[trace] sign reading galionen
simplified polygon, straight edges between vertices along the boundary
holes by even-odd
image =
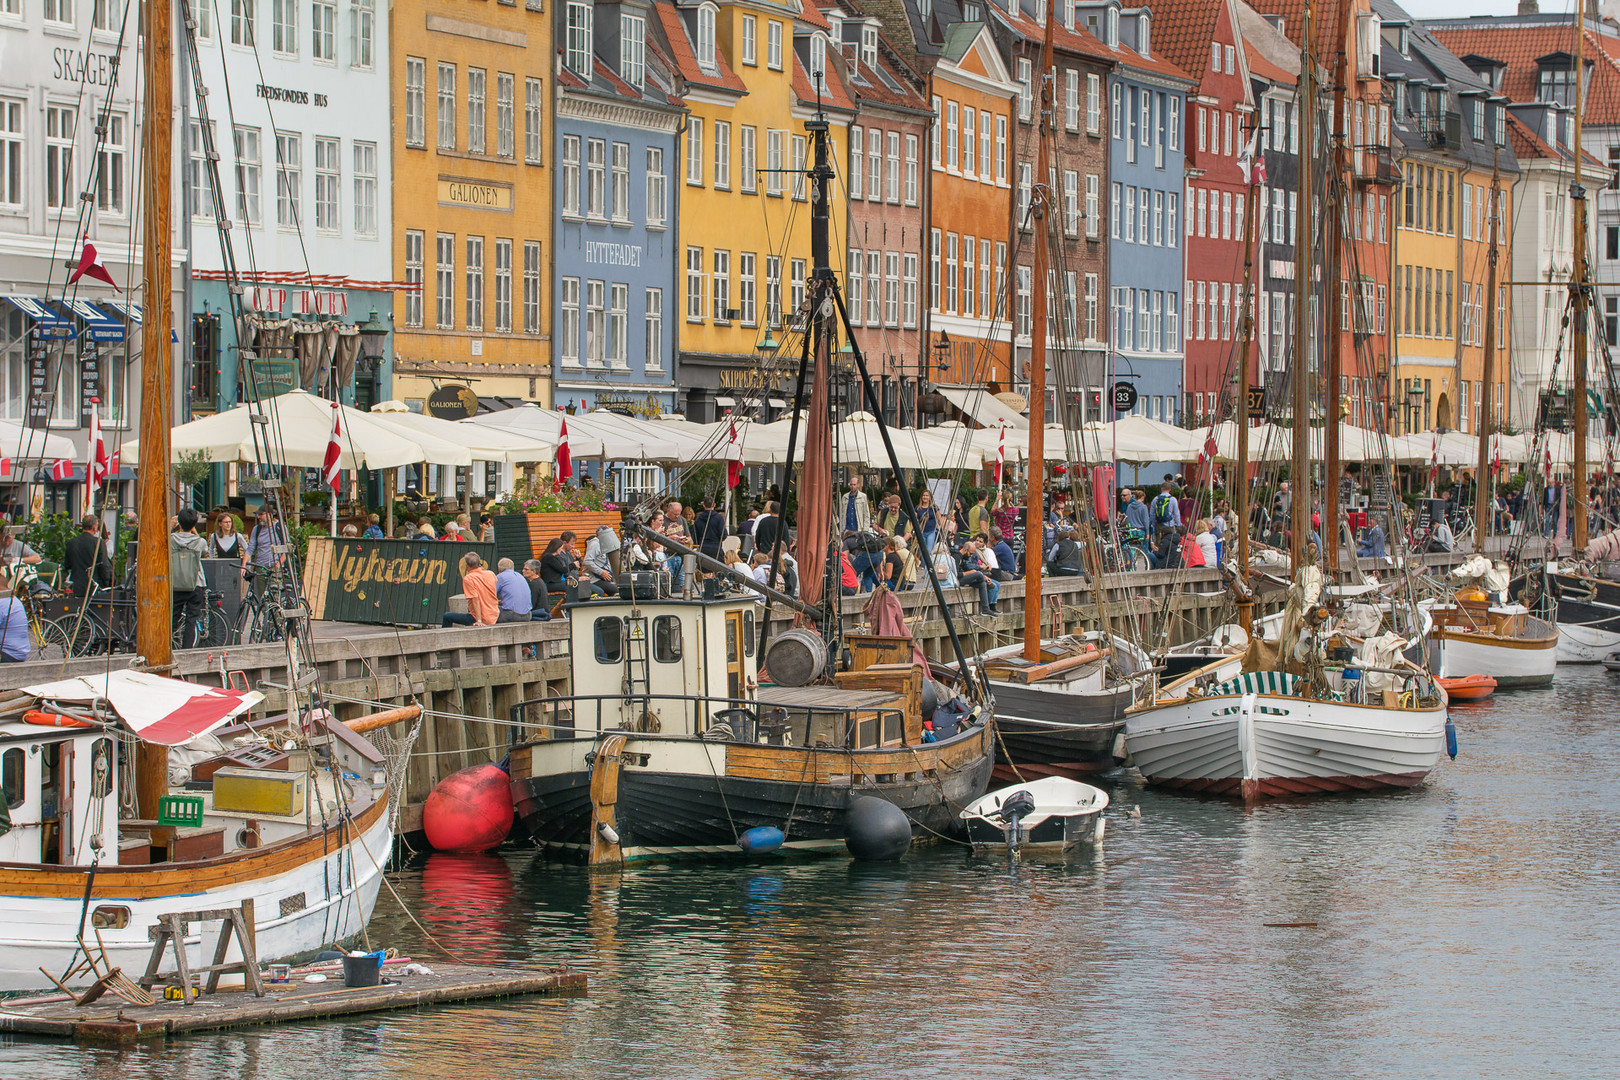
[[[366,540],[312,536],[305,565],[305,590],[315,619],[380,624],[437,625],[449,606],[450,597],[462,592],[460,561],[468,552],[476,552],[491,570],[495,570],[495,545],[454,541],[403,540]]]
[[[437,199],[440,205],[486,210],[509,212],[513,209],[513,187],[510,183],[492,182],[450,177],[440,175],[437,182]]]

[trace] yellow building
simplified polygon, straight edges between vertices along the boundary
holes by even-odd
[[[713,421],[749,390],[768,389],[777,401],[791,389],[796,366],[760,352],[768,327],[776,343],[803,298],[811,261],[807,170],[812,146],[803,124],[815,115],[815,72],[824,74],[821,97],[831,131],[834,162],[838,162],[854,110],[843,83],[841,54],[830,42],[827,23],[813,5],[752,0],[730,3],[661,3],[656,5],[688,110],[674,183],[678,193],[679,379],[686,416],[695,421]],[[829,203],[834,229],[831,260],[841,279],[847,203],[840,176]]]
[[[406,0],[394,7],[392,19],[395,275],[419,288],[400,294],[395,303],[395,395],[408,403],[423,403],[435,388],[465,383],[479,396],[508,396],[550,403],[551,363],[549,296],[552,226],[551,136],[553,45],[552,14],[542,0],[487,2]]]

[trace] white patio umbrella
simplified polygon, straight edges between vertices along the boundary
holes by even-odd
[[[430,415],[384,408],[393,402],[383,402],[373,408],[370,415],[373,420],[409,438],[426,435],[464,446],[473,460],[515,464],[550,461],[554,457],[555,443],[516,432],[444,419]]]
[[[18,424],[0,420],[0,456],[20,460],[55,460],[63,458],[74,459],[79,453],[70,439],[38,429],[28,429]]]
[[[562,425],[566,419],[571,457],[575,459],[664,462],[680,460],[680,453],[675,440],[653,436],[617,422],[626,419],[613,414],[615,420],[604,420],[600,414],[568,414],[527,403],[515,408],[481,414],[463,422],[520,433],[555,445],[559,443]]]
[[[330,401],[301,390],[293,390],[255,404],[246,404],[171,429],[171,459],[178,462],[183,454],[205,451],[214,463],[264,462],[296,468],[318,468],[323,465],[332,430],[332,407]],[[349,470],[380,470],[420,463],[466,466],[473,460],[465,446],[425,434],[407,436],[363,412],[343,405],[340,467]],[[138,440],[123,444],[123,461],[133,465],[140,463]],[[261,409],[270,422],[257,428],[257,444],[251,415]]]

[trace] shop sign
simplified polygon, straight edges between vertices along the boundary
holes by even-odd
[[[359,540],[317,536],[311,537],[304,575],[305,590],[315,619],[377,624],[397,623],[437,625],[449,606],[449,597],[462,592],[459,560],[470,551],[479,554],[487,566],[495,564],[496,545],[450,541],[393,540]]]
[[[457,384],[436,387],[427,398],[427,407],[430,415],[441,419],[458,420],[469,418],[477,414],[478,400],[476,393],[468,386]]]
[[[513,186],[509,183],[499,183],[442,177],[438,178],[437,197],[440,205],[494,211],[511,212],[513,208]]]

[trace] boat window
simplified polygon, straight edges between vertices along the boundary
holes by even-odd
[[[15,808],[21,805],[24,799],[25,753],[21,748],[14,748],[5,751],[0,757],[0,790],[3,794],[8,807]]]
[[[755,642],[756,625],[754,612],[744,611],[744,651],[747,656],[754,656]]]
[[[614,663],[621,659],[622,651],[623,623],[618,617],[600,617],[595,620],[594,627],[595,655],[597,662]]]
[[[97,929],[123,929],[129,925],[130,917],[130,908],[118,905],[103,905],[94,909],[91,914],[91,925]]]
[[[666,615],[654,618],[654,655],[657,662],[670,663],[679,661],[682,656],[682,643],[679,617]]]

